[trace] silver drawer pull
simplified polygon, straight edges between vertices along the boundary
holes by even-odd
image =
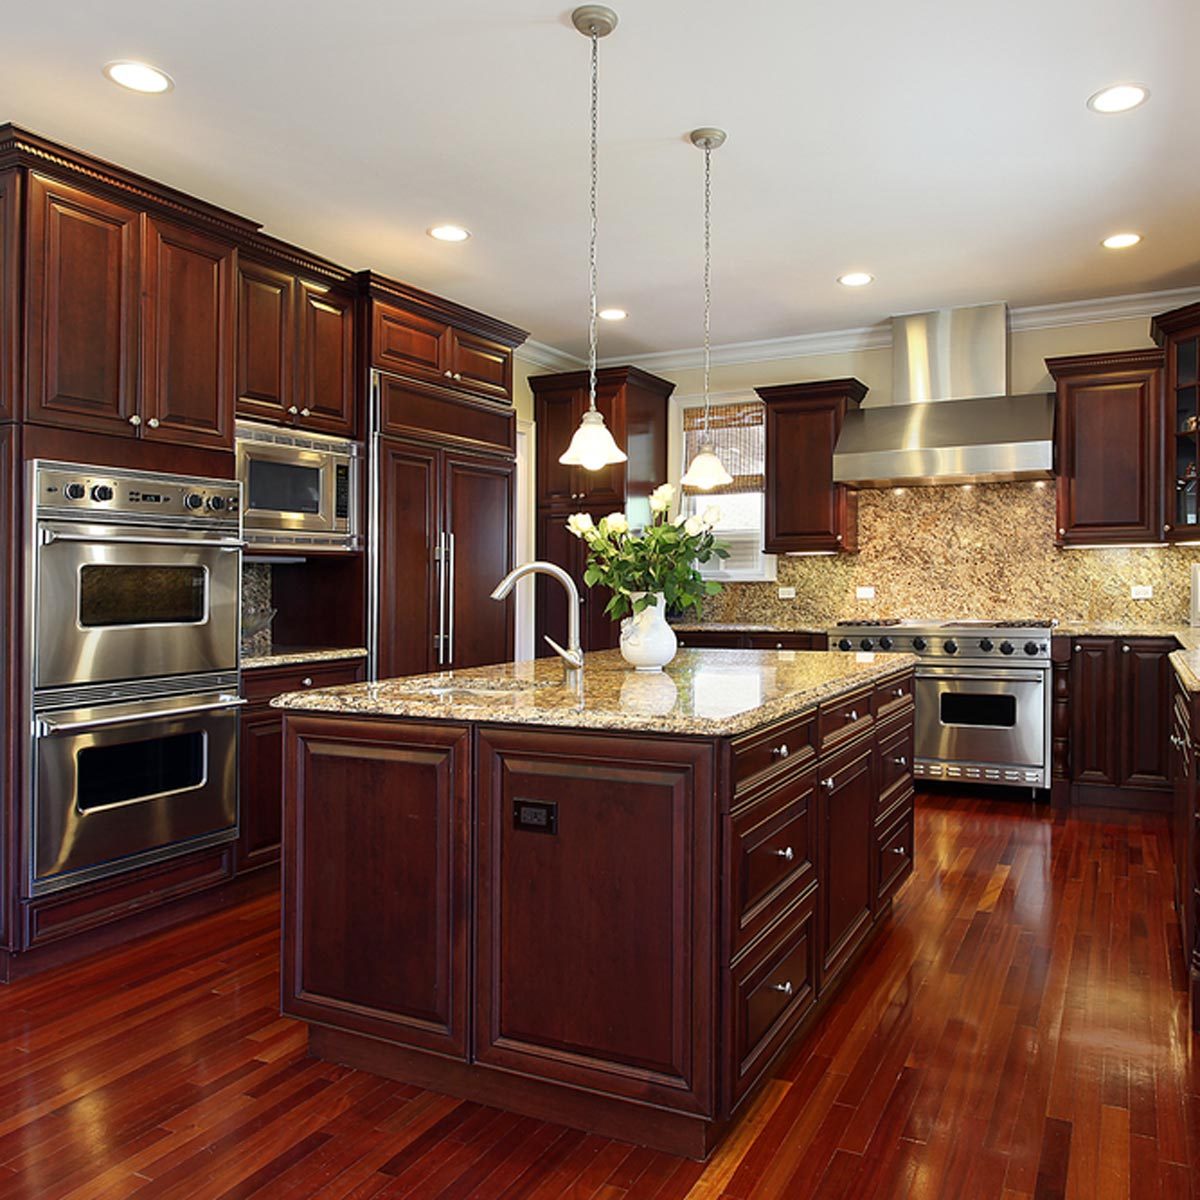
[[[894,765],[901,767],[907,767],[907,760],[905,756],[898,756],[892,760]]]
[[[155,417],[148,418],[147,425],[152,429],[156,429],[159,427],[160,423],[159,419]]]
[[[780,857],[786,861],[791,862],[795,857],[793,848],[789,846],[782,849],[777,849],[772,852],[777,856]]]
[[[789,979],[780,983],[771,984],[770,989],[781,993],[786,996],[791,996],[793,993],[793,986]]]
[[[290,405],[287,410],[289,414],[294,416],[299,414],[299,408],[295,405]]]
[[[829,791],[833,791],[835,786],[834,778],[830,777],[821,781],[823,787]]]
[[[135,427],[140,426],[142,422],[142,419],[140,415],[135,414],[128,417],[128,423]]]
[[[859,716],[856,710],[850,710],[845,716],[846,719],[852,722],[858,720]]]
[[[1074,653],[1080,653],[1083,648],[1079,645],[1077,643],[1074,647]]]
[[[453,378],[453,373],[448,369],[443,372],[445,378]]]
[[[789,755],[790,751],[786,743],[782,743],[782,744],[772,749],[772,757],[779,759],[786,759]]]
[[[312,677],[304,677],[301,682],[303,687],[311,687],[313,683]]]
[[[893,696],[897,698],[901,698],[906,694],[903,687],[898,687],[893,690]]]
[[[1130,653],[1130,646],[1126,644],[1122,646],[1123,653]]]
[[[896,855],[903,856],[907,856],[907,850],[901,846],[891,847],[890,852]]]
[[[300,415],[307,417],[311,415],[311,409],[305,407],[300,410]]]

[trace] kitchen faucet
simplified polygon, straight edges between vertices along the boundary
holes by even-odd
[[[491,593],[491,598],[498,601],[504,600],[517,582],[531,574],[544,574],[557,580],[563,587],[567,595],[568,625],[568,645],[565,649],[546,634],[544,639],[564,661],[567,683],[578,683],[578,674],[583,668],[583,654],[580,642],[580,596],[575,582],[567,572],[555,564],[545,561],[533,560],[515,568],[505,576]]]

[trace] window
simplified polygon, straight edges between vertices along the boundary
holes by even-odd
[[[710,505],[716,505],[723,513],[716,532],[731,554],[729,558],[700,567],[704,577],[726,581],[773,581],[775,577],[775,557],[763,553],[765,465],[765,409],[757,398],[711,405],[708,421],[708,436],[724,466],[734,478],[731,484],[705,492],[682,491],[681,508],[687,514],[702,512]],[[682,474],[698,450],[704,435],[704,405],[688,404],[682,407]]]

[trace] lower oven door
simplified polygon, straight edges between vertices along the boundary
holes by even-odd
[[[917,760],[1041,769],[1046,765],[1047,701],[1045,673],[1039,669],[986,669],[927,667],[918,668],[915,687],[916,714],[914,755]]]
[[[31,895],[42,894],[192,850],[233,840],[238,833],[237,768],[239,709],[245,701],[223,693],[200,693],[136,703],[126,702],[36,714],[34,725],[33,841]]]

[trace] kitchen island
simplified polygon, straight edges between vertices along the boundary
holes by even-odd
[[[586,656],[581,676],[569,684],[557,659],[294,693],[274,701],[285,710],[283,1011],[308,1023],[312,1054],[440,1091],[696,1158],[705,1158],[756,1088],[843,982],[890,911],[892,895],[912,871],[912,657],[810,652],[683,650],[663,674],[635,674],[614,651]]]

